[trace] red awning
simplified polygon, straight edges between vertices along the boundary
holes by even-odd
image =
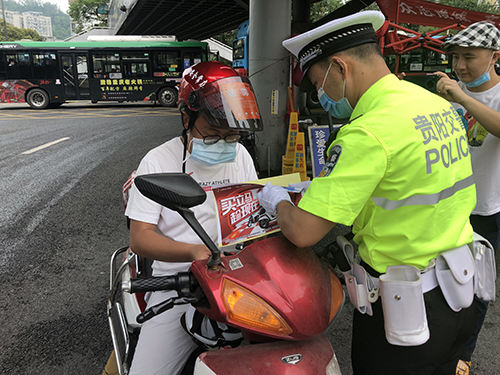
[[[450,25],[459,23],[465,27],[473,23],[480,21],[487,21],[499,27],[500,25],[500,15],[471,11],[421,0],[376,0],[380,9],[389,20],[395,23],[406,23],[418,25],[423,25],[435,27],[445,27]]]

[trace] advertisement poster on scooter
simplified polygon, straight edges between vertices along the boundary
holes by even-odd
[[[264,208],[260,206],[259,202],[257,198],[257,194],[264,186],[260,184],[250,183],[243,183],[220,186],[213,188],[219,225],[218,227],[219,232],[218,241],[220,247],[231,245],[260,237],[276,232],[280,230],[275,216],[271,213],[266,212]],[[301,189],[290,187],[284,187],[290,195],[293,203],[297,205],[302,195]]]

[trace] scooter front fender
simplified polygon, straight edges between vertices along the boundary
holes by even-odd
[[[326,336],[322,334],[306,341],[282,341],[242,346],[232,349],[224,349],[202,353],[196,360],[194,375],[300,375],[342,375],[334,352]]]

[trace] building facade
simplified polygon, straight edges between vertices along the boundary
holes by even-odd
[[[51,19],[52,18],[43,16],[42,13],[29,11],[30,12],[23,12],[21,15],[19,12],[5,11],[6,21],[12,25],[16,27],[26,29],[30,28],[38,32],[42,36],[49,39],[53,37]]]

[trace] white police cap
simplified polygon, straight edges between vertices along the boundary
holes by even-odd
[[[299,59],[300,65],[303,75],[300,86],[300,91],[309,91],[315,88],[307,77],[307,71],[312,65],[323,58],[338,52],[357,46],[368,43],[377,42],[375,31],[379,29],[385,21],[385,16],[380,11],[363,11],[352,15],[331,21],[314,29],[289,39],[282,42],[283,46]]]

